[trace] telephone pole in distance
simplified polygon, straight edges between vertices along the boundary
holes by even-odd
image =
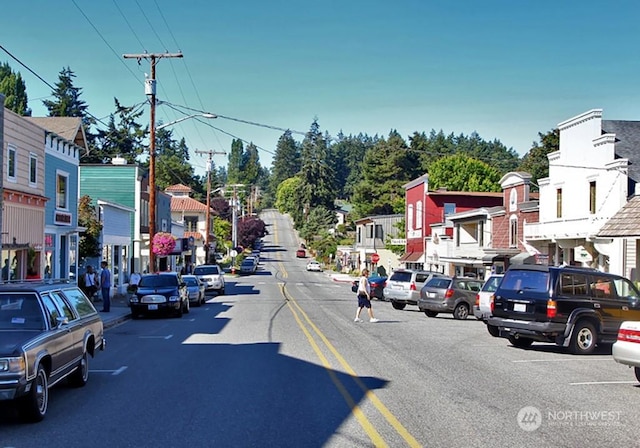
[[[218,152],[210,150],[210,151],[195,150],[195,153],[201,155],[208,154],[207,173],[207,189],[205,227],[205,264],[209,264],[210,260],[210,251],[211,215],[210,197],[211,191],[211,179],[212,159],[213,155],[226,155],[226,152]]]
[[[183,53],[170,53],[152,53],[130,54],[124,54],[122,58],[129,59],[137,59],[138,63],[143,59],[150,60],[150,77],[145,80],[145,94],[148,96],[150,104],[150,128],[149,161],[149,266],[150,272],[156,272],[155,255],[153,252],[153,240],[155,235],[156,225],[156,194],[155,171],[155,118],[156,96],[156,83],[155,74],[157,61],[162,58],[183,58]]]

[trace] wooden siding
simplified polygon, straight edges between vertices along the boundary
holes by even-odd
[[[68,209],[63,211],[70,213],[72,217],[71,227],[75,228],[77,224],[78,194],[78,166],[73,164],[66,160],[47,154],[45,158],[46,167],[45,172],[45,189],[46,195],[49,199],[46,205],[45,218],[46,225],[54,225],[54,215],[56,208],[56,179],[58,170],[68,173]]]
[[[4,187],[45,196],[45,176],[44,172],[45,166],[45,130],[5,108],[4,113],[4,143],[3,152],[4,164],[2,171]],[[7,148],[10,146],[16,149],[16,179],[9,181],[7,174]],[[35,154],[38,161],[36,183],[35,187],[29,183],[30,155]]]

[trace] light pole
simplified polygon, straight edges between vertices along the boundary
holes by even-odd
[[[155,120],[154,114],[152,113],[150,137],[149,162],[149,263],[151,272],[156,272],[155,257],[153,250],[153,240],[155,235],[156,221],[156,194],[155,171],[155,131],[162,129],[188,119],[199,117],[211,119],[217,118],[217,115],[209,113],[202,113],[185,116],[171,122],[162,124],[156,127],[154,126]],[[152,107],[153,112],[155,107]]]

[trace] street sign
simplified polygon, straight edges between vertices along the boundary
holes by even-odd
[[[375,253],[373,253],[370,258],[373,263],[378,263],[380,259],[380,258],[379,254]]]
[[[239,253],[235,250],[231,250],[230,252],[230,256],[232,257],[236,257],[238,254]]]

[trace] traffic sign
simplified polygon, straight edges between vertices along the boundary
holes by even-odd
[[[378,263],[380,259],[380,258],[379,254],[375,253],[374,252],[371,256],[371,261],[374,263]]]

